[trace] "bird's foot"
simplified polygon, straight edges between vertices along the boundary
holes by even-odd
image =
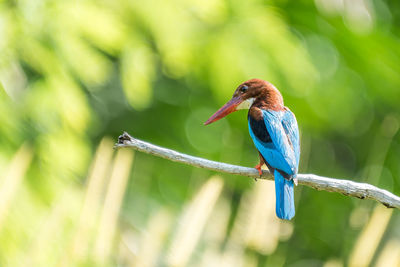
[[[262,169],[261,168],[262,164],[258,164],[253,168],[256,168],[257,169],[260,176],[262,176]]]
[[[254,168],[256,168],[260,176],[261,179],[262,173],[262,169],[261,168],[262,164],[261,163],[257,164]],[[257,180],[257,178],[253,178],[255,179],[256,182]]]

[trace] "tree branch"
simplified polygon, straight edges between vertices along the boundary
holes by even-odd
[[[173,161],[211,170],[226,173],[240,175],[260,179],[273,180],[273,176],[269,171],[263,170],[263,174],[260,178],[257,169],[245,167],[219,162],[213,161],[180,153],[176,151],[160,147],[131,137],[128,133],[124,132],[119,138],[115,148],[129,147],[139,151],[153,155]],[[381,203],[387,207],[400,209],[400,197],[397,196],[387,191],[366,183],[360,183],[347,180],[337,179],[324,177],[312,174],[298,174],[297,178],[299,184],[308,186],[318,190],[323,190],[331,192],[337,192],[347,196],[356,197],[362,199],[372,199]]]

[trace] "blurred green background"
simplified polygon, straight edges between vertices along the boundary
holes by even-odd
[[[302,150],[300,172],[370,183],[400,195],[400,105],[400,5],[398,1],[342,0],[289,1],[189,0],[148,1],[120,0],[83,1],[19,0],[0,3],[0,266],[348,266],[400,266],[400,215],[398,210],[387,209],[370,200],[361,200],[300,186],[296,187],[296,217],[290,222],[279,221],[275,216],[273,182],[252,180],[245,177],[218,174],[127,150],[113,151],[112,146],[123,130],[140,139],[196,156],[246,166],[257,165],[258,156],[247,131],[246,114],[243,110],[205,128],[202,123],[230,98],[237,85],[251,77],[269,80],[281,90],[287,106],[296,114],[300,126]]]

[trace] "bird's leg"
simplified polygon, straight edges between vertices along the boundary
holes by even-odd
[[[259,152],[259,158],[260,160],[259,165],[258,163],[255,167],[258,171],[261,179],[262,174],[262,171],[261,166],[265,163],[263,158],[261,154]],[[257,178],[255,178],[255,181],[257,181]]]

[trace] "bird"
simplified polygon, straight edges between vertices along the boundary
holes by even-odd
[[[276,214],[279,219],[290,220],[295,216],[294,195],[294,184],[297,184],[297,177],[300,155],[300,144],[298,124],[294,113],[288,108],[284,106],[283,98],[279,90],[272,83],[259,79],[251,79],[237,86],[232,98],[209,118],[204,124],[208,125],[222,118],[235,111],[243,109],[248,109],[248,127],[251,138],[258,152],[260,161],[255,167],[258,171],[261,178],[262,172],[261,166],[265,164],[274,176],[275,184],[276,210]]]

